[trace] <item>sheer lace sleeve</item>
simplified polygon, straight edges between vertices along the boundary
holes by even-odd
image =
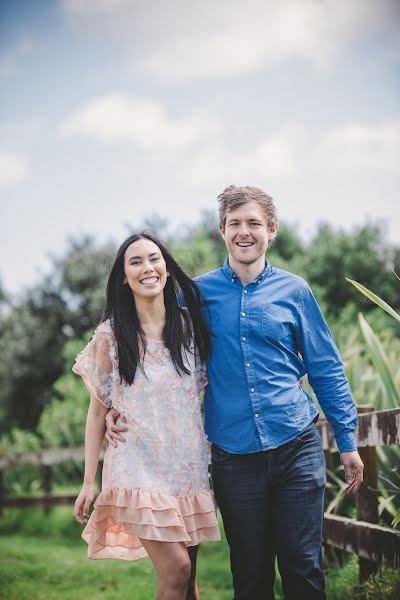
[[[73,372],[81,376],[90,394],[94,396],[97,400],[107,408],[111,408],[114,391],[114,385],[119,380],[117,376],[116,349],[115,339],[110,325],[107,321],[100,324],[90,341],[77,357],[73,368]]]

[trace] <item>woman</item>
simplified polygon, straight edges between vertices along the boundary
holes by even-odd
[[[148,555],[154,564],[158,577],[157,600],[197,598],[196,567],[197,546],[200,541],[220,539],[214,502],[208,479],[207,444],[203,429],[198,394],[202,387],[201,364],[205,362],[210,348],[209,333],[200,312],[200,296],[197,286],[182,270],[162,243],[152,235],[143,232],[129,237],[119,248],[108,282],[106,307],[102,321],[88,344],[77,358],[73,370],[82,377],[90,393],[90,399],[85,438],[85,467],[84,484],[75,504],[74,516],[77,522],[86,525],[81,537],[88,543],[88,557],[96,559],[116,558],[135,561]],[[95,475],[105,427],[105,415],[111,406],[118,411],[127,428],[126,443],[117,447],[109,445],[104,456],[102,489],[92,514],[88,519],[89,508],[95,496]],[[184,296],[185,310],[179,306],[177,293]]]

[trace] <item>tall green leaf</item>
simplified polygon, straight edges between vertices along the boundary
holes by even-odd
[[[361,313],[358,314],[359,322],[362,333],[369,350],[370,356],[375,368],[379,375],[386,395],[387,404],[388,405],[380,408],[395,408],[400,405],[400,395],[390,371],[388,361],[383,347],[379,339],[374,332]]]
[[[384,310],[393,317],[399,321],[400,321],[400,316],[394,309],[378,296],[361,284],[351,279],[347,278],[345,279],[356,287],[356,288],[368,298]]]

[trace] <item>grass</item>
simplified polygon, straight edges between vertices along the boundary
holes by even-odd
[[[41,509],[23,510],[5,510],[0,522],[0,600],[11,600],[126,600],[151,600],[155,597],[156,579],[151,562],[147,559],[132,563],[121,561],[88,561],[86,544],[80,540],[80,527],[71,519],[72,508],[60,507],[51,509],[47,515]],[[328,600],[359,600],[364,592],[364,600],[400,600],[400,572],[383,569],[361,589],[358,585],[358,568],[357,557],[349,555],[349,559],[341,569],[328,569],[326,581]],[[231,600],[232,595],[228,548],[224,535],[221,543],[202,543],[199,552],[198,573],[202,600]],[[278,576],[276,600],[281,600],[280,581]]]
[[[103,561],[87,560],[87,546],[80,538],[81,527],[72,521],[72,509],[61,507],[50,510],[46,516],[41,509],[24,510],[6,510],[0,522],[0,599],[5,600],[114,600],[128,599],[137,600],[150,600],[155,597],[156,577],[150,560],[144,559],[133,563],[115,560]],[[202,599],[207,600],[232,600],[229,560],[225,538],[221,543],[202,543],[199,552],[198,575]]]
[[[2,584],[0,591],[0,598],[10,600],[62,600],[66,599],[93,600],[100,598],[107,600],[115,600],[125,598],[144,600],[154,597],[156,583],[149,560],[137,565],[132,565],[117,561],[87,561],[84,547],[63,546],[58,539],[40,541],[36,538],[16,538],[6,537],[1,540],[0,547],[2,554],[8,554],[0,563],[0,577]]]

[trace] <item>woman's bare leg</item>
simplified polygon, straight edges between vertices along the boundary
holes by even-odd
[[[199,592],[196,575],[197,559],[198,546],[192,546],[187,548],[188,553],[191,563],[191,571],[189,580],[187,593],[186,600],[199,600],[200,597]]]
[[[158,576],[158,584],[156,600],[186,600],[188,588],[188,584],[191,576],[192,566],[188,551],[184,543],[170,542],[164,542],[151,540],[140,539],[154,565]]]

